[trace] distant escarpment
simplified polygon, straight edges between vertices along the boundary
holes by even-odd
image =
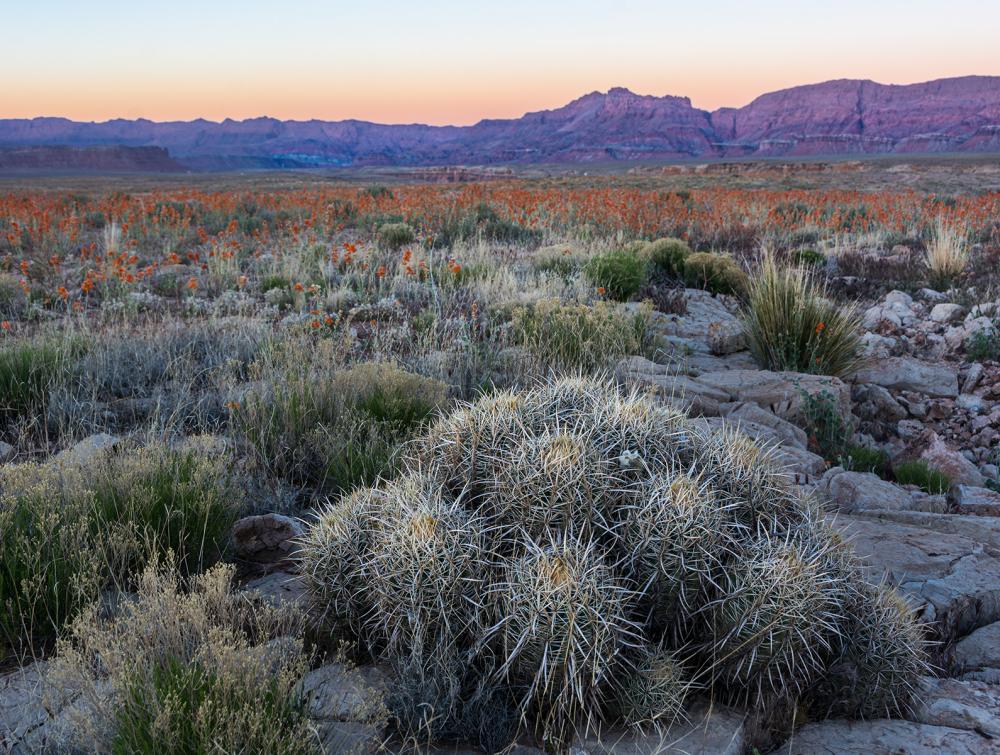
[[[0,172],[45,172],[62,173],[85,172],[148,172],[155,173],[184,171],[185,167],[171,158],[167,150],[161,147],[132,147],[115,145],[80,147],[61,145],[30,145],[17,147],[0,146]]]
[[[58,118],[0,120],[0,145],[39,145],[161,147],[186,168],[204,170],[362,166],[437,166],[624,161],[667,161],[702,158],[1000,152],[1000,77],[970,76],[909,85],[885,85],[865,80],[838,80],[768,93],[741,108],[722,108],[713,112],[697,109],[687,97],[639,95],[622,88],[588,94],[556,109],[529,113],[519,118],[484,120],[470,126],[384,125],[360,121],[283,121],[271,118],[157,123],[146,120],[116,120],[100,123],[84,123]]]

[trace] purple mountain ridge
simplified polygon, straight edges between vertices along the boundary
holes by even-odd
[[[521,118],[484,120],[470,126],[384,125],[361,121],[285,121],[264,117],[245,120],[170,122],[118,119],[100,123],[72,121],[64,118],[0,119],[0,147],[61,146],[87,148],[103,146],[163,148],[180,164],[192,169],[296,168],[300,167],[474,165],[517,163],[574,163],[621,160],[676,160],[696,158],[851,155],[959,152],[1000,153],[1000,76],[969,76],[909,85],[887,85],[865,80],[836,80],[763,94],[742,108],[722,108],[712,112],[695,108],[687,97],[638,95],[624,88],[587,94],[560,108],[524,114]]]

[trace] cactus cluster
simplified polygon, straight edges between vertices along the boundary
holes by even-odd
[[[570,377],[525,391],[496,393],[440,419],[410,450],[406,472],[395,481],[345,496],[322,511],[304,542],[303,569],[319,617],[350,628],[369,651],[405,668],[416,659],[457,659],[466,676],[452,684],[456,696],[511,700],[523,724],[551,748],[564,750],[580,730],[610,720],[636,726],[670,724],[692,693],[753,706],[788,698],[855,715],[890,714],[906,707],[912,684],[925,665],[920,628],[890,588],[866,588],[849,549],[823,521],[817,504],[799,491],[770,452],[738,433],[708,431],[685,416],[601,381]],[[839,699],[842,675],[850,675],[853,707]]]

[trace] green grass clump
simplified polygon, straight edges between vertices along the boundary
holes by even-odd
[[[443,223],[434,237],[433,244],[437,247],[450,247],[460,241],[479,240],[507,244],[537,245],[541,239],[541,231],[533,228],[527,228],[511,220],[504,218],[489,204],[481,204]]]
[[[263,752],[296,755],[321,751],[297,688],[309,665],[303,647],[301,618],[292,612],[245,598],[231,589],[232,567],[218,566],[187,584],[179,581],[170,562],[152,565],[143,572],[135,599],[122,602],[111,616],[94,605],[75,619],[45,673],[53,686],[80,692],[77,705],[90,724],[57,730],[56,735],[67,751],[107,752],[115,755],[167,753],[174,755]]]
[[[885,451],[878,449],[873,449],[862,446],[852,445],[847,450],[839,462],[849,471],[873,473],[881,477],[887,477],[891,471],[891,464],[889,456]]]
[[[642,307],[632,312],[606,302],[598,302],[591,306],[580,304],[563,304],[555,300],[542,300],[529,307],[519,308],[513,313],[512,328],[515,341],[527,348],[543,366],[555,372],[578,371],[589,374],[605,369],[625,356],[641,353],[645,345],[649,314],[648,308]]]
[[[1000,361],[1000,329],[995,326],[991,328],[984,328],[974,333],[966,340],[965,347],[968,360],[973,361]]]
[[[313,488],[318,493],[331,495],[349,490],[358,484],[370,484],[380,476],[390,475],[394,471],[400,446],[419,429],[447,399],[445,386],[439,381],[412,374],[385,363],[365,363],[329,374],[320,369],[309,368],[276,378],[273,384],[263,390],[250,394],[234,413],[236,428],[265,472],[299,486]]]
[[[106,571],[100,543],[95,548],[92,497],[82,490],[73,476],[62,475],[52,467],[24,464],[0,469],[0,647],[5,645],[13,649],[28,649],[35,640],[51,637],[80,607],[97,597]]]
[[[197,573],[212,565],[220,556],[238,512],[234,500],[236,496],[224,458],[205,455],[193,450],[175,450],[160,446],[152,446],[122,455],[111,455],[93,471],[92,489],[94,510],[92,524],[95,540],[100,538],[102,532],[118,532],[115,548],[107,553],[116,574],[136,573],[153,559],[173,552],[178,567],[184,575]]]
[[[922,460],[914,460],[898,464],[894,467],[893,472],[897,482],[903,485],[915,485],[925,492],[934,495],[947,493],[951,486],[951,480],[945,473],[932,467],[926,462]]]
[[[818,267],[826,264],[826,258],[821,252],[809,247],[805,247],[794,250],[791,254],[791,258],[797,265]]]
[[[51,339],[22,340],[0,345],[0,430],[4,425],[21,418],[35,417],[43,423],[49,393],[64,373],[70,351],[69,346]]]
[[[15,647],[52,637],[80,607],[96,598],[101,589],[111,586],[128,589],[134,574],[156,559],[172,552],[184,573],[196,573],[218,560],[238,510],[238,499],[230,485],[225,456],[208,456],[158,445],[121,454],[103,453],[85,463],[54,461],[44,464],[19,464],[4,469],[0,479],[0,631],[8,644]]]
[[[690,254],[684,261],[683,276],[686,286],[693,288],[700,288],[718,294],[725,294],[739,296],[745,292],[747,284],[747,275],[732,258],[725,255],[703,252]]]
[[[381,226],[378,230],[378,241],[380,246],[388,250],[396,250],[405,245],[412,243],[416,238],[416,234],[413,228],[407,223],[388,223]]]
[[[291,280],[286,276],[278,274],[271,274],[263,277],[261,284],[261,292],[264,293],[275,289],[286,290],[290,289],[292,285]]]
[[[691,256],[692,251],[685,241],[675,238],[662,238],[645,244],[640,253],[652,266],[655,270],[675,277],[682,277],[686,260]]]
[[[636,255],[625,251],[614,251],[592,257],[584,267],[585,276],[595,288],[603,289],[608,298],[618,301],[628,301],[640,289],[647,279],[647,264]]]
[[[532,267],[535,271],[554,274],[567,279],[583,267],[584,263],[580,254],[576,253],[571,246],[563,244],[543,247],[539,249],[532,255],[531,262]]]
[[[843,376],[858,368],[860,349],[860,319],[855,307],[839,307],[826,297],[824,287],[802,268],[781,266],[768,255],[749,281],[743,320],[751,353],[760,365],[766,369]]]

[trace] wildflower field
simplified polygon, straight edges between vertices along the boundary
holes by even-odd
[[[894,718],[909,716],[918,677],[928,674],[932,645],[958,639],[925,619],[888,584],[871,583],[825,514],[839,505],[828,471],[859,475],[943,516],[953,482],[999,491],[1000,342],[1000,193],[701,187],[597,177],[444,184],[303,182],[300,186],[96,183],[5,187],[0,194],[0,672],[37,673],[50,686],[42,724],[0,726],[0,745],[106,752],[219,752],[335,752],[459,742],[497,753],[517,740],[556,752],[602,728],[665,732],[708,702],[738,710],[746,748],[776,746],[799,723],[835,717]],[[330,714],[313,681],[334,668],[355,690],[385,675],[380,691],[347,713]],[[949,373],[932,385],[872,372],[885,360],[908,360]],[[913,440],[933,430],[961,460],[913,452]],[[296,593],[292,601],[254,587],[276,575]]]

